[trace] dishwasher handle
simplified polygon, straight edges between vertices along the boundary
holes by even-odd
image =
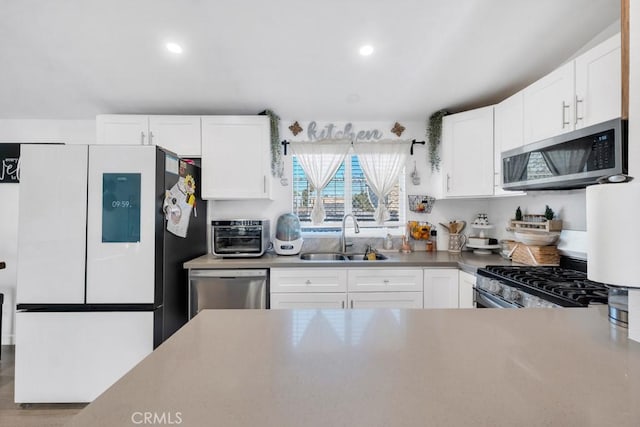
[[[242,269],[228,270],[206,269],[194,269],[189,271],[189,276],[192,277],[215,278],[235,278],[239,277],[246,278],[250,277],[263,278],[267,277],[267,269]]]

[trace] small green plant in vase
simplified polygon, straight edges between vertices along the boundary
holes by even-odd
[[[515,220],[518,221],[522,221],[522,214],[520,206],[518,206],[515,213]]]
[[[546,206],[546,207],[544,215],[547,220],[553,220],[555,216],[555,214],[553,210],[547,205]]]

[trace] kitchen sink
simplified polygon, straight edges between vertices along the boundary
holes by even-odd
[[[300,254],[299,259],[307,261],[363,261],[367,260],[364,253],[349,253],[345,254],[339,253],[326,253],[322,252],[314,253],[309,252]],[[380,254],[376,254],[376,261],[384,260],[388,259],[387,256]]]
[[[302,260],[311,261],[348,261],[349,259],[344,254],[338,253],[303,253],[298,257]]]
[[[349,260],[356,261],[364,261],[368,260],[365,255],[365,253],[354,253],[352,254],[346,254],[346,255]],[[384,260],[388,259],[388,257],[382,254],[376,253],[376,257],[375,260],[377,261]]]

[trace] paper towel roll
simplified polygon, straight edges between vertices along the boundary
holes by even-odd
[[[619,286],[632,287],[640,287],[640,184],[636,182],[631,183],[595,185],[586,188],[586,206],[588,279],[595,281]]]

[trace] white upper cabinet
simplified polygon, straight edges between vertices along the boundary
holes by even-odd
[[[98,115],[96,118],[97,140],[97,144],[122,145],[149,145],[149,127],[147,115]]]
[[[443,117],[442,130],[444,197],[465,197],[492,196],[494,192],[494,169],[493,106],[489,106]]]
[[[164,148],[175,153],[181,157],[201,157],[201,120],[200,116],[169,116],[161,115],[159,116],[149,116],[149,135],[151,143]]]
[[[268,116],[209,116],[202,118],[202,195],[203,199],[219,199],[223,200],[244,199],[271,199],[270,184],[270,124]]]
[[[524,98],[524,143],[529,143],[555,136],[583,127],[620,117],[621,113],[621,47],[620,34],[617,34],[542,78],[523,90]]]
[[[621,38],[619,33],[575,59],[575,102],[574,123],[576,129],[607,121],[621,116]]]
[[[502,166],[501,153],[522,146],[524,142],[523,133],[523,93],[519,92],[494,106],[494,195],[522,195],[524,192],[514,191],[506,191],[502,189]]]
[[[97,139],[97,144],[122,145],[157,145],[177,154],[181,157],[201,157],[201,129],[200,116],[140,115],[100,115],[96,117]]]
[[[573,130],[574,80],[574,61],[566,64],[524,89],[523,93],[524,123],[524,142],[528,143],[537,141],[568,132]]]

